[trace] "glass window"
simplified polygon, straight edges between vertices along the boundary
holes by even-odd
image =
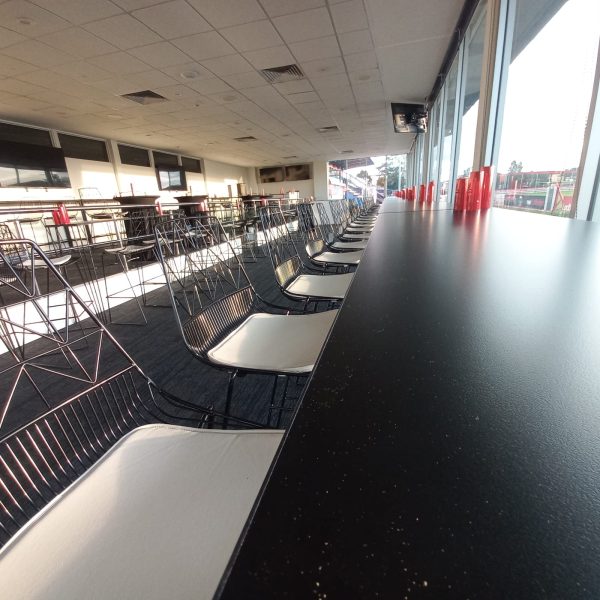
[[[439,137],[441,116],[440,103],[441,93],[433,106],[433,120],[432,127],[430,131],[430,147],[429,172],[429,180],[437,181],[438,177],[439,159]]]
[[[445,90],[445,116],[443,125],[441,158],[439,182],[438,188],[436,193],[439,201],[444,202],[450,201],[452,197],[451,191],[453,187],[452,174],[452,152],[454,135],[454,123],[456,112],[456,101],[458,70],[458,55],[454,61],[446,79],[444,86]]]
[[[487,8],[487,2],[481,2],[476,9],[466,34],[463,68],[463,91],[461,101],[460,149],[458,154],[457,169],[457,176],[467,176],[471,171],[474,157],[480,90],[480,84],[483,60],[483,52],[485,33],[485,24]]]
[[[14,142],[32,144],[43,146],[51,147],[52,145],[51,139],[49,131],[35,128],[15,125],[7,123],[0,123],[0,141],[9,142]]]
[[[168,190],[185,191],[187,188],[185,173],[183,169],[179,168],[157,168],[157,178],[160,191],[161,190]]]
[[[178,163],[177,155],[153,151],[153,155],[155,167],[168,167],[172,166],[177,167]]]
[[[18,185],[17,173],[16,168],[10,167],[0,166],[0,187],[12,187]]]
[[[185,171],[192,172],[201,173],[202,171],[201,167],[201,163],[199,159],[184,157],[182,155],[181,160],[182,166]]]
[[[61,147],[65,157],[108,162],[108,156],[105,141],[60,133],[58,135]]]
[[[118,149],[121,163],[123,164],[141,166],[150,167],[149,151],[147,149],[119,144],[118,145]]]
[[[494,205],[504,207],[515,207],[565,216],[575,213],[572,203],[583,143],[583,137],[591,99],[598,45],[598,24],[600,20],[600,3],[596,0],[569,0],[563,3],[554,0],[532,3],[527,0],[515,0],[515,20],[512,47],[507,50],[510,54],[497,165],[497,177]]]

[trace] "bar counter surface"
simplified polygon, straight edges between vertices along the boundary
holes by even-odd
[[[600,598],[600,225],[497,209],[482,214],[427,210],[397,200],[386,201],[348,295],[254,513],[217,596],[223,599],[312,598],[456,598],[467,599]]]

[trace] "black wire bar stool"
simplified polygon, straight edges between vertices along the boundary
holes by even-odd
[[[276,426],[280,421],[282,410],[292,410],[286,405],[289,377],[305,377],[311,372],[337,313],[335,310],[309,315],[265,301],[255,290],[240,259],[241,249],[232,247],[218,218],[177,218],[169,223],[157,226],[156,231],[158,255],[167,281],[177,326],[186,347],[198,360],[229,373],[225,406],[226,414],[231,410],[235,382],[237,377],[250,373],[257,373],[273,376],[269,413],[266,421],[270,424],[272,412],[276,412]],[[174,237],[183,240],[178,253],[174,253],[169,244],[160,242]],[[282,401],[276,403],[278,382],[284,378]]]

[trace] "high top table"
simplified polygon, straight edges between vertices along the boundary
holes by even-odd
[[[393,212],[384,205],[348,295],[240,545],[223,580],[221,599],[319,598],[338,599],[370,598],[553,599],[600,598],[600,225],[496,209],[484,213],[454,214],[450,211],[419,210],[400,201]]]

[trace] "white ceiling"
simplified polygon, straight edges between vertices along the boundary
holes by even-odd
[[[390,102],[423,102],[431,90],[462,7],[462,0],[127,0],[0,0],[0,118],[249,166],[287,162],[402,153],[409,150],[413,136],[393,133]],[[305,80],[270,85],[256,70],[297,63],[307,76]],[[141,106],[118,96],[150,88],[170,101]],[[340,133],[321,134],[316,129],[337,124]],[[258,141],[239,143],[234,137],[255,136]],[[195,74],[191,80],[182,73]]]

